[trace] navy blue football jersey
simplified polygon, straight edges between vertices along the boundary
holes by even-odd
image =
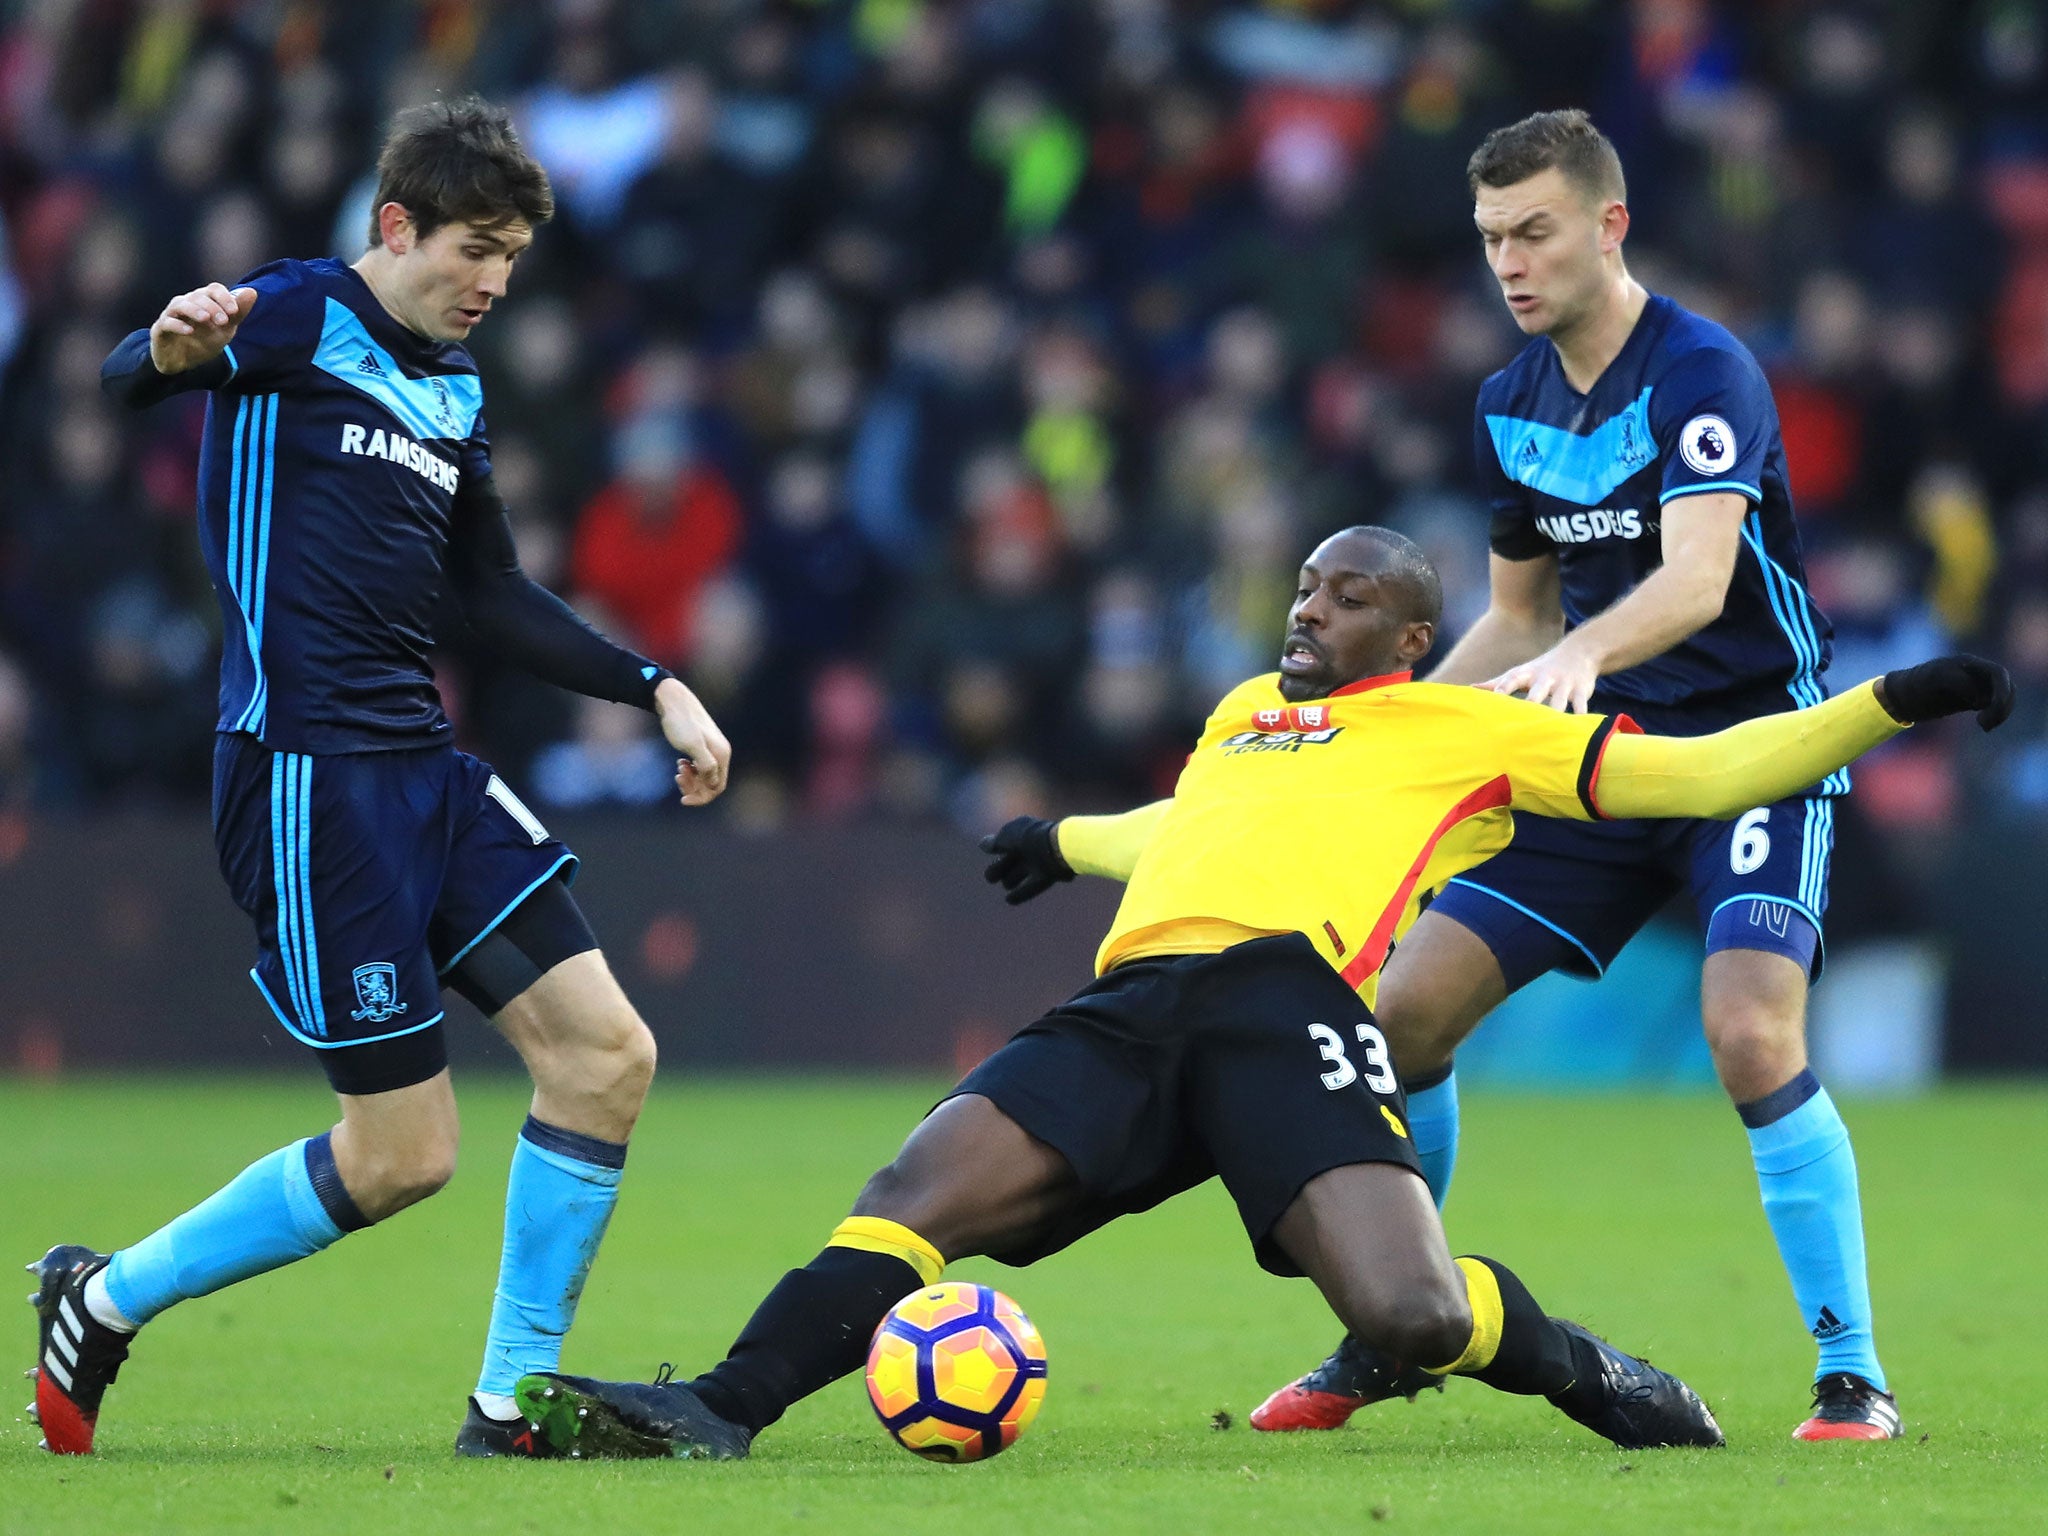
[[[1585,395],[1569,386],[1554,344],[1539,336],[1480,388],[1474,448],[1494,517],[1494,547],[1511,558],[1556,553],[1567,627],[1574,627],[1615,604],[1661,564],[1661,507],[1677,497],[1710,492],[1735,492],[1750,502],[1726,604],[1720,617],[1658,657],[1601,679],[1591,702],[1596,712],[1626,711],[1656,733],[1695,734],[1824,699],[1832,627],[1806,589],[1775,404],[1759,364],[1727,329],[1653,295],[1617,358]],[[1845,774],[1826,782],[1831,791],[1847,787]]]
[[[451,505],[462,480],[490,474],[478,369],[462,345],[423,339],[388,315],[359,274],[341,262],[323,259],[271,263],[231,286],[254,288],[260,296],[225,355],[226,376],[210,394],[199,470],[200,536],[225,623],[219,730],[250,734],[277,751],[321,754],[415,747],[444,739],[450,731],[428,664],[433,622],[443,594]]]

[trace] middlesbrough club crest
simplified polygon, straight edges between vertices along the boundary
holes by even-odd
[[[383,1023],[406,1012],[408,1005],[396,999],[395,966],[388,962],[378,962],[357,967],[353,973],[353,983],[359,1006],[350,1016],[357,1022]]]

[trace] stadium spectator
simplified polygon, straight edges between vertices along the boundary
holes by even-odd
[[[636,641],[680,662],[725,622],[704,663],[725,682],[809,706],[733,716],[743,759],[775,773],[785,806],[946,808],[1032,793],[1104,804],[1156,779],[1207,702],[1266,656],[1299,543],[1366,515],[1422,538],[1445,573],[1448,631],[1480,601],[1484,518],[1467,481],[1471,393],[1513,346],[1476,260],[1461,164],[1482,130],[1538,104],[1587,104],[1636,170],[1632,251],[1655,285],[1735,326],[1771,371],[1817,580],[1839,559],[1844,676],[1938,622],[1964,644],[2025,646],[2048,568],[2026,533],[2048,474],[2048,41],[2025,7],[1988,7],[1891,30],[1862,7],[1576,6],[1512,0],[1486,7],[851,4],[676,9],[632,0],[542,8],[360,4],[344,11],[222,0],[204,7],[15,7],[0,24],[0,436],[11,470],[0,512],[0,628],[35,697],[36,794],[90,801],[205,790],[197,771],[170,772],[119,729],[138,675],[178,678],[210,607],[188,552],[199,402],[122,422],[110,453],[86,360],[141,314],[138,272],[229,278],[257,252],[361,249],[368,157],[389,106],[471,84],[515,98],[566,211],[533,252],[503,326],[482,339],[499,473],[532,545],[560,544],[564,590],[615,611]],[[451,638],[463,733],[514,766],[577,728]],[[2000,771],[1986,790],[2027,815],[2048,803]]]
[[[737,500],[723,473],[705,456],[681,397],[688,360],[674,354],[642,368],[648,393],[621,424],[615,438],[616,474],[580,512],[569,567],[575,590],[598,601],[621,622],[632,645],[680,671],[690,659],[699,592],[733,559],[741,540],[741,518]]]

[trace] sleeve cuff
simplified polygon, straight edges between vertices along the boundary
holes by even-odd
[[[1660,506],[1679,498],[1695,495],[1722,493],[1732,493],[1741,494],[1753,502],[1761,503],[1763,496],[1760,486],[1737,480],[1721,480],[1703,483],[1679,485],[1667,488],[1660,494]]]
[[[1592,820],[1600,821],[1609,820],[1597,803],[1597,782],[1607,746],[1615,734],[1643,734],[1641,727],[1627,714],[1619,713],[1603,719],[1590,736],[1583,756],[1577,783],[1578,798]]]
[[[669,670],[643,658],[634,658],[635,668],[641,683],[642,691],[639,701],[641,707],[651,711],[655,708],[655,695],[661,682],[674,676]]]
[[[1555,545],[1527,519],[1507,512],[1495,511],[1489,530],[1489,547],[1494,554],[1508,560],[1525,561],[1555,553]]]

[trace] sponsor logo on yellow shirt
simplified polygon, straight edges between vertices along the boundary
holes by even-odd
[[[1343,728],[1329,725],[1330,711],[1326,704],[1305,704],[1256,710],[1251,721],[1252,728],[1229,736],[1219,744],[1224,754],[1230,756],[1246,752],[1295,751],[1306,745],[1324,745],[1339,737]]]

